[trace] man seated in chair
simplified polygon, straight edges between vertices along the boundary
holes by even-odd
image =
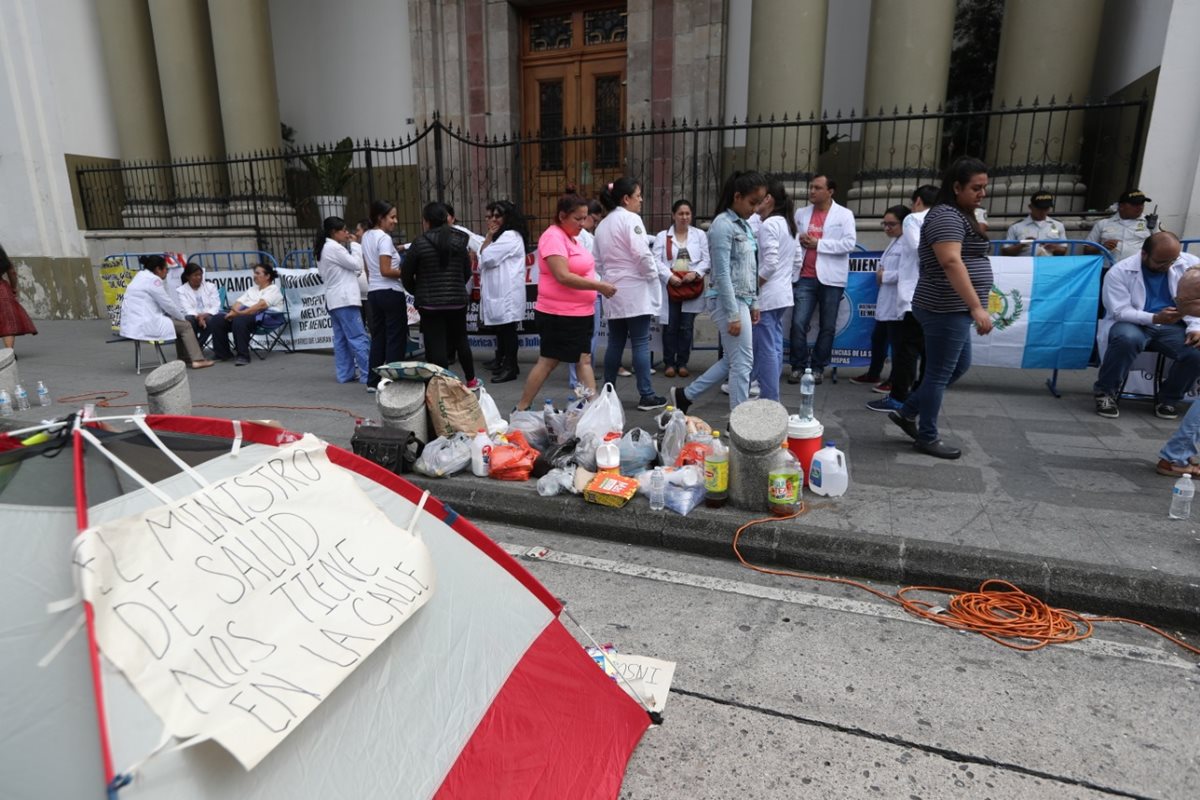
[[[250,340],[257,328],[276,329],[286,322],[284,298],[281,290],[276,283],[277,272],[273,266],[258,263],[253,269],[253,286],[235,300],[231,308],[222,316],[215,316],[209,320],[209,326],[212,330],[212,345],[217,360],[226,361],[235,355],[230,349],[229,334],[232,331],[237,367],[250,364]]]
[[[1108,343],[1094,388],[1095,409],[1098,415],[1110,418],[1119,416],[1117,397],[1135,359],[1143,350],[1151,349],[1174,360],[1160,387],[1154,412],[1161,419],[1177,419],[1182,396],[1197,382],[1200,372],[1200,318],[1176,307],[1175,298],[1181,277],[1187,269],[1200,264],[1200,259],[1181,252],[1180,240],[1173,234],[1163,231],[1146,238],[1139,253],[1115,263],[1104,278],[1102,296],[1106,312],[1098,331],[1098,341]]]
[[[1200,445],[1200,402],[1193,402],[1176,430],[1160,451],[1156,469],[1159,474],[1175,477],[1187,474],[1200,479],[1200,466],[1196,465],[1198,449]],[[1189,268],[1179,280],[1174,305],[1181,313],[1189,316],[1200,317],[1200,268]]]

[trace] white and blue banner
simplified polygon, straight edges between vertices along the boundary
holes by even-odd
[[[994,279],[987,305],[994,327],[990,335],[972,338],[972,365],[1028,369],[1082,369],[1087,367],[1094,343],[1097,323],[1102,256],[1039,257],[991,257]]]
[[[972,365],[1028,369],[1086,369],[1096,334],[1102,256],[1030,257],[990,256],[994,281],[987,301],[994,328],[988,336],[972,336]],[[837,319],[832,364],[836,366],[864,366],[869,364],[877,287],[874,274],[880,253],[860,253],[851,258],[851,269]],[[815,316],[810,331],[810,342],[815,341],[817,327]]]

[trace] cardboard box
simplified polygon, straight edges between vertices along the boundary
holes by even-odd
[[[636,478],[622,476],[615,471],[601,471],[589,483],[584,491],[584,497],[586,501],[616,508],[624,506],[636,493],[639,485]]]

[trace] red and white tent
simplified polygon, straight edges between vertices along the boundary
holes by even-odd
[[[117,790],[131,766],[143,762],[161,741],[163,723],[85,634],[64,639],[80,609],[49,615],[46,606],[74,594],[76,585],[70,561],[71,544],[79,530],[155,508],[163,494],[178,498],[192,488],[180,468],[143,431],[89,431],[111,454],[147,480],[152,492],[67,425],[45,443],[11,449],[14,440],[0,435],[0,552],[9,577],[0,584],[0,701],[0,780],[5,798],[86,797],[209,798],[616,798],[627,761],[650,721],[647,713],[608,678],[559,622],[560,602],[471,522],[430,498],[417,528],[437,571],[436,593],[407,623],[397,629],[258,764],[248,772],[223,748],[212,742],[161,752],[137,770],[136,780]],[[210,481],[236,475],[300,438],[272,427],[210,418],[150,416],[144,420],[172,453]],[[413,520],[422,492],[410,483],[338,447],[323,450],[399,528]],[[43,668],[36,664],[47,653],[56,653]]]

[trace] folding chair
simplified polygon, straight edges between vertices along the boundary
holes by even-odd
[[[282,347],[284,351],[290,353],[294,352],[294,345],[284,338],[284,333],[291,334],[291,323],[290,308],[287,298],[286,291],[281,291],[284,301],[284,312],[282,320],[276,324],[268,325],[261,321],[255,328],[251,335],[250,348],[261,361],[278,346]]]

